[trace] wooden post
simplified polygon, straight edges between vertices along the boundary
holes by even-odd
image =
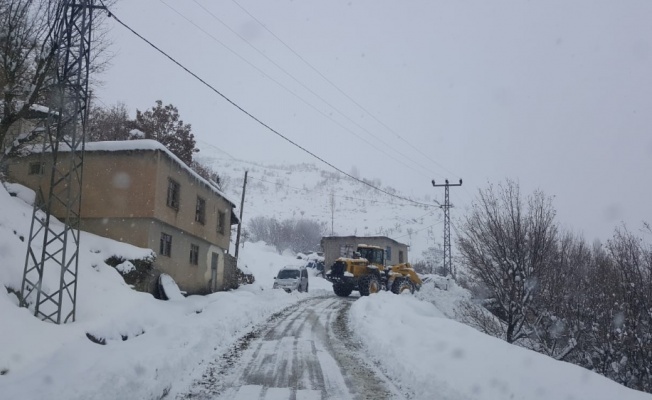
[[[248,171],[245,171],[242,196],[241,200],[239,218],[236,240],[234,258],[238,259],[239,250],[239,246],[241,233],[241,228],[243,216],[243,210],[246,188]]]

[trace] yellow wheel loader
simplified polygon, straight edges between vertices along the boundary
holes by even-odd
[[[339,296],[346,297],[350,295],[352,291],[357,290],[364,296],[384,290],[388,290],[398,294],[409,290],[411,294],[420,289],[422,282],[409,263],[404,263],[391,266],[385,266],[385,252],[383,248],[375,246],[359,244],[353,258],[339,257],[325,275],[326,279],[333,283],[334,293]]]

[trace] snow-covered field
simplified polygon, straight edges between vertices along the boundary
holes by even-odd
[[[262,243],[246,243],[241,252],[241,261],[256,275],[256,282],[233,291],[166,301],[157,300],[148,294],[136,292],[126,285],[118,272],[102,261],[114,255],[130,258],[144,258],[151,252],[86,233],[81,240],[77,322],[59,325],[38,321],[27,309],[19,308],[16,295],[0,289],[0,399],[137,399],[174,398],[201,376],[207,363],[219,357],[241,336],[276,312],[312,296],[333,296],[328,281],[312,276],[309,294],[290,293],[271,289],[274,274],[281,266],[301,262],[292,254],[280,254]],[[478,332],[447,317],[452,315],[457,301],[465,296],[464,291],[453,285],[445,292],[429,284],[416,296],[381,293],[356,300],[351,309],[350,324],[372,360],[416,399],[652,399],[651,395],[633,391],[583,369],[506,343]],[[13,187],[21,196],[12,198],[0,184],[0,286],[19,290],[21,280],[32,208],[21,199],[31,200],[29,192]],[[86,334],[107,340],[105,346],[91,342]]]

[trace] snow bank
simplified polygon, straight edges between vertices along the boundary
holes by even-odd
[[[266,286],[246,286],[236,291],[180,298],[173,302],[157,300],[148,294],[134,291],[126,284],[118,271],[103,262],[112,256],[128,260],[154,257],[152,251],[82,232],[80,243],[77,311],[76,322],[60,325],[40,321],[27,309],[18,307],[18,297],[6,290],[19,291],[22,279],[32,207],[18,197],[13,197],[0,184],[0,322],[0,398],[31,399],[124,399],[159,398],[166,392],[181,392],[202,373],[206,361],[215,359],[255,325],[266,320],[272,314],[304,298],[306,294],[291,294],[271,289],[272,279],[260,279]],[[267,261],[272,258],[262,245],[248,246],[242,252],[255,274],[281,266],[294,258],[273,257],[275,265],[271,266]],[[61,222],[53,221],[53,229],[62,229]],[[120,268],[130,268],[126,263]]]
[[[371,356],[389,376],[396,377],[402,387],[411,390],[415,399],[427,399],[438,398],[452,400],[476,399],[480,400],[513,399],[525,400],[572,399],[610,400],[617,399],[652,399],[651,395],[629,389],[588,370],[568,363],[561,362],[481,333],[467,326],[447,318],[432,304],[419,300],[408,294],[397,296],[386,291],[357,300],[351,307],[350,322],[352,330]]]

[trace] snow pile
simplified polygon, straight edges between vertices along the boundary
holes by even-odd
[[[374,360],[388,376],[396,378],[403,389],[412,392],[415,399],[439,398],[452,400],[475,399],[479,400],[514,399],[524,400],[573,399],[611,400],[616,399],[652,399],[651,395],[629,389],[595,373],[571,364],[557,361],[551,358],[481,333],[463,324],[447,318],[433,305],[408,294],[398,295],[383,292],[361,298],[352,305],[350,319],[351,329]]]
[[[203,296],[177,297],[176,301],[162,301],[130,289],[116,269],[103,262],[113,256],[126,260],[152,257],[152,251],[84,233],[81,238],[77,314],[76,323],[56,325],[38,320],[27,309],[18,307],[18,296],[3,289],[20,290],[32,209],[23,199],[31,198],[19,186],[11,189],[21,197],[13,197],[0,185],[0,395],[4,399],[131,399],[174,398],[185,393],[191,384],[201,377],[209,362],[218,362],[237,340],[275,313],[310,296],[334,296],[330,283],[319,277],[310,276],[310,294],[272,290],[273,278],[284,265],[301,265],[307,261],[288,253],[282,254],[263,243],[244,243],[239,259],[256,277],[255,283],[235,290]],[[366,349],[366,353],[405,390],[411,391],[414,399],[585,399],[652,399],[651,395],[633,391],[586,370],[498,340],[448,318],[468,293],[451,283],[446,291],[435,289],[433,277],[416,295],[381,293],[359,299],[352,304],[350,317],[351,329]],[[127,270],[131,267],[125,262],[120,268]],[[61,224],[55,221],[53,227],[60,230]]]
[[[76,322],[60,325],[40,321],[27,309],[18,307],[18,298],[13,292],[20,292],[32,207],[20,199],[28,196],[13,197],[0,184],[0,322],[0,398],[31,399],[114,399],[159,398],[165,393],[181,392],[195,379],[201,376],[206,360],[214,360],[256,324],[264,321],[274,313],[304,298],[307,294],[289,293],[270,289],[273,281],[269,276],[260,280],[262,284],[246,286],[236,291],[180,298],[173,302],[154,299],[151,295],[134,291],[126,284],[118,271],[103,261],[113,256],[127,260],[153,257],[152,251],[86,233],[81,234]],[[241,254],[255,274],[270,274],[295,258],[269,254],[265,246],[260,244],[248,244]],[[12,186],[12,193],[26,193],[20,187]],[[53,227],[61,230],[61,222],[53,221]],[[129,264],[124,263],[120,268],[129,269]]]
[[[415,293],[416,298],[431,303],[447,317],[453,319],[458,319],[458,311],[461,303],[472,301],[472,296],[469,291],[461,287],[453,279],[435,275],[427,275],[427,279],[420,291]]]

